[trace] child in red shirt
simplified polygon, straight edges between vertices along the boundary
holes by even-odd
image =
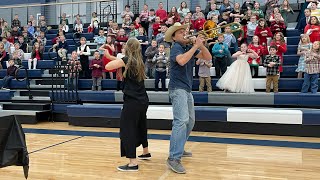
[[[279,56],[280,56],[281,64],[279,67],[279,71],[282,72],[283,70],[282,63],[283,65],[283,55],[287,50],[287,46],[285,40],[284,41],[284,36],[281,32],[277,32],[274,36],[273,40],[271,41],[270,46],[277,46],[278,48],[278,50],[276,54]]]

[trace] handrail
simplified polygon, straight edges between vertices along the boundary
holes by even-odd
[[[26,83],[27,87],[29,100],[32,100],[33,98],[30,87],[30,81],[28,73],[28,71],[27,67],[20,66],[20,68],[19,66],[15,72],[15,79],[20,82],[25,81],[26,81],[27,85]],[[19,73],[21,69],[24,69],[26,74],[25,78],[21,79],[19,79]]]
[[[103,2],[114,1],[112,0],[92,0],[90,1],[84,1],[72,2],[56,3],[49,3],[39,4],[41,3],[33,4],[19,5],[5,6],[1,6],[0,9],[17,8],[26,8],[30,7],[47,6],[62,5],[71,4],[75,4],[90,3]]]

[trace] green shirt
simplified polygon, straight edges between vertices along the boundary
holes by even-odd
[[[255,10],[257,9],[253,9],[252,12],[252,14],[258,14],[259,19],[260,18],[264,18],[264,14],[262,10],[261,9]]]
[[[236,38],[237,39],[240,37],[244,38],[242,37],[244,37],[244,33],[242,27],[241,28],[240,26],[241,30],[233,32],[233,34]],[[231,29],[232,31],[239,28],[239,26],[235,24],[231,26]]]

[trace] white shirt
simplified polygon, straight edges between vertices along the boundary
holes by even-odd
[[[89,46],[88,47],[85,43],[85,45],[81,45],[81,46],[77,48],[77,54],[80,55],[81,50],[83,52],[82,55],[90,56],[91,54]],[[86,51],[85,50],[85,46],[87,46]]]
[[[62,28],[62,29],[64,32],[68,32],[69,30],[69,29],[68,25],[64,25]]]
[[[81,24],[76,24],[74,28],[74,29],[77,33],[79,28],[81,33],[82,31],[83,33],[83,25]]]

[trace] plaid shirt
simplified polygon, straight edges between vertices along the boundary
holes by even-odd
[[[280,73],[279,70],[279,66],[281,65],[280,58],[278,55],[267,55],[265,58],[264,64],[264,67],[268,68],[267,69],[267,75],[278,75]],[[276,64],[272,67],[270,67],[268,66],[270,62],[274,62]]]
[[[309,74],[316,74],[320,73],[320,57],[319,53],[315,53],[315,52],[310,51],[305,54],[305,72]]]
[[[69,69],[69,77],[72,78],[76,78],[76,74],[78,74],[82,69],[80,61],[76,60],[72,60],[72,59],[68,61],[68,64],[67,69]]]
[[[166,70],[166,65],[168,61],[168,57],[166,57],[165,53],[160,53],[156,54],[153,58],[152,62],[156,62],[156,71],[161,72],[167,71]]]
[[[21,25],[21,22],[17,19],[13,19],[12,22],[12,27],[19,27],[20,29]]]

